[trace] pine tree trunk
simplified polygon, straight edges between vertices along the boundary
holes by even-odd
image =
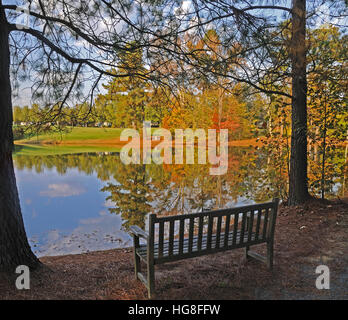
[[[9,69],[10,59],[8,37],[8,30],[6,18],[4,10],[0,8],[0,271],[7,271],[13,273],[18,265],[26,265],[32,268],[39,266],[39,261],[32,252],[28,242],[23,222],[20,206],[13,164],[12,153],[13,146],[11,89]]]
[[[292,25],[292,44],[291,48],[292,70],[292,122],[291,145],[290,171],[289,192],[289,205],[296,205],[304,202],[309,198],[307,174],[307,105],[306,101],[307,95],[306,64],[306,43],[305,39],[306,31],[306,0],[293,0]]]

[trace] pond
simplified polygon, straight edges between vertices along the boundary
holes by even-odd
[[[127,231],[130,225],[145,227],[147,214],[170,215],[195,212],[203,210],[231,207],[271,200],[276,195],[284,196],[287,188],[287,168],[276,163],[277,159],[266,150],[252,147],[234,147],[229,150],[228,174],[220,176],[209,175],[209,165],[126,165],[122,163],[117,152],[102,152],[55,155],[26,155],[14,154],[14,159],[17,181],[24,221],[30,244],[37,257],[78,253],[132,246],[132,240]],[[328,196],[344,192],[345,177],[338,176]]]

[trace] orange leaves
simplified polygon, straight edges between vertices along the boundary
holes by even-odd
[[[230,131],[234,131],[240,127],[241,125],[239,121],[239,117],[234,112],[233,108],[229,108],[233,110],[227,110],[232,112],[226,112],[223,115],[219,116],[219,114],[218,110],[214,110],[212,118],[213,123],[211,128],[216,130],[218,131],[221,129],[227,129]]]

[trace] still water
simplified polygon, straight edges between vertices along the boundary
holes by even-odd
[[[287,188],[287,167],[277,164],[277,159],[265,150],[235,147],[229,149],[229,166],[227,174],[220,176],[209,176],[209,165],[125,165],[120,161],[119,154],[104,152],[45,156],[35,155],[14,155],[15,168],[24,221],[28,237],[33,250],[37,256],[71,254],[131,246],[132,242],[127,230],[131,224],[145,228],[147,214],[169,215],[194,212],[211,209],[231,207],[270,200],[276,195],[284,196]],[[337,176],[328,196],[334,196],[339,193],[344,193],[345,177]]]

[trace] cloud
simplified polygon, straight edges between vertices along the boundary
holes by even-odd
[[[316,15],[314,15],[313,20],[314,20],[315,28],[319,28],[325,25],[330,24],[334,25],[345,24],[347,23],[347,19],[345,15],[335,17],[331,16],[332,13],[330,7],[327,3],[323,3],[322,5],[318,6],[315,10]]]
[[[115,205],[115,204],[112,200],[108,199],[110,200],[106,200],[103,205],[104,207],[109,208],[116,206]]]
[[[41,196],[45,196],[53,198],[58,197],[64,197],[75,196],[80,195],[86,192],[86,190],[84,187],[76,185],[75,186],[67,183],[62,183],[60,184],[51,184],[48,186],[48,190],[41,191],[40,194]]]

